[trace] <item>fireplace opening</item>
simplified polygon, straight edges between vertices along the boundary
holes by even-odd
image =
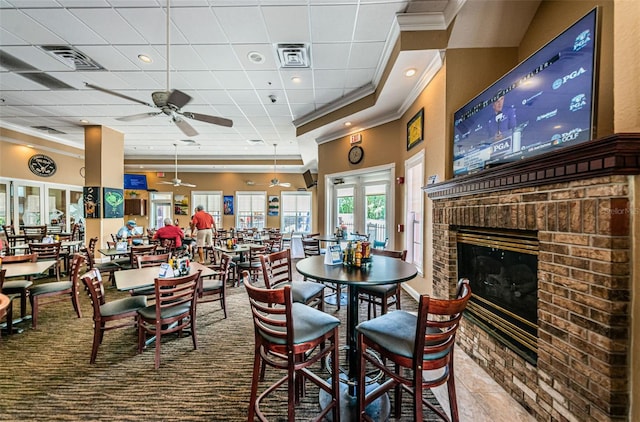
[[[467,306],[467,316],[491,335],[534,365],[537,361],[537,293],[538,289],[537,274],[539,243],[535,232],[521,231],[496,231],[484,229],[466,228],[457,230],[457,262],[458,276],[468,278],[472,289],[472,296]]]

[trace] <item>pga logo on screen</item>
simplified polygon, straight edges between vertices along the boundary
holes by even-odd
[[[506,153],[511,152],[511,138],[508,138],[492,144],[491,147],[491,156],[492,158],[498,155],[501,155]]]

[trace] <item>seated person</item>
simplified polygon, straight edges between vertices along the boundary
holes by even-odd
[[[176,249],[184,249],[183,245],[184,233],[179,227],[175,226],[170,218],[164,218],[164,226],[160,228],[154,233],[153,238],[155,240],[175,239],[175,245]]]
[[[126,224],[126,225],[119,229],[117,233],[116,232],[116,237],[123,240],[131,238],[133,245],[143,245],[142,235],[135,231],[136,222],[130,219]]]

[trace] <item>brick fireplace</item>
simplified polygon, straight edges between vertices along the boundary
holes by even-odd
[[[536,233],[539,245],[537,275],[537,361],[527,360],[493,336],[483,327],[466,318],[459,334],[458,344],[515,398],[539,420],[598,421],[626,421],[629,414],[631,314],[632,276],[633,272],[632,237],[634,218],[640,211],[634,203],[633,193],[640,178],[640,134],[621,134],[593,141],[541,156],[425,187],[426,192],[433,201],[433,281],[435,297],[448,297],[454,293],[458,276],[457,238],[460,231],[487,229]]]

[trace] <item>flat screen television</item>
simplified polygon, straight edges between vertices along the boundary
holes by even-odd
[[[142,174],[124,174],[124,189],[141,190],[147,190],[148,188],[146,175]]]
[[[594,130],[597,41],[597,9],[594,9],[454,113],[453,176],[461,176],[494,166],[519,160],[590,140]]]
[[[303,177],[305,182],[306,188],[310,188],[316,185],[317,183],[313,178],[312,174],[310,170],[306,170],[303,174]]]

